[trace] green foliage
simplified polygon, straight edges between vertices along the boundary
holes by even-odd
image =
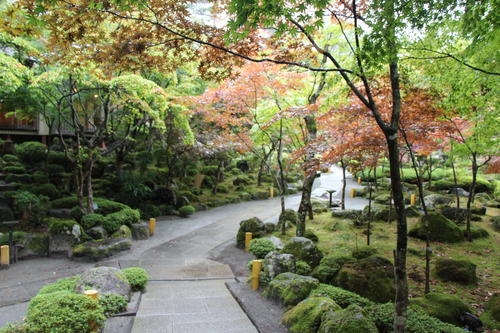
[[[265,227],[263,222],[257,217],[254,217],[249,219],[241,221],[240,224],[240,228],[239,228],[236,236],[237,246],[239,248],[245,248],[245,236],[246,232],[252,232],[252,238],[255,239],[264,236],[265,232]]]
[[[190,205],[185,205],[187,206],[181,206],[183,207],[179,208],[179,215],[182,217],[187,217],[191,215],[196,211],[194,207]]]
[[[337,287],[325,284],[320,284],[319,287],[311,291],[309,297],[328,297],[343,308],[345,308],[353,304],[363,307],[374,304],[372,301],[357,294],[347,290]]]
[[[105,294],[99,297],[99,303],[103,310],[104,315],[107,317],[117,314],[126,310],[127,308],[127,299],[123,295],[115,294]]]
[[[436,241],[453,243],[463,241],[464,239],[462,230],[453,222],[441,214],[433,211],[429,211],[427,216],[423,216],[419,221],[415,227],[409,231],[409,236],[414,237],[421,239],[425,239],[426,235],[426,231],[425,220],[427,220],[429,225],[430,233],[430,237],[431,241]]]
[[[133,267],[125,269],[124,268],[123,272],[128,281],[131,286],[132,290],[137,291],[144,291],[144,290],[149,279],[149,276],[146,270],[143,269],[138,267]]]
[[[283,322],[288,328],[290,333],[318,332],[323,314],[332,311],[338,311],[342,308],[329,298],[323,297],[312,297],[304,300],[286,312],[283,317]]]
[[[63,219],[51,217],[48,221],[49,231],[52,234],[69,234],[72,232],[74,225],[75,225],[79,224],[74,220],[68,219]]]
[[[9,174],[7,173],[18,174],[24,174],[26,173],[26,169],[22,166],[6,166],[3,168],[3,172]]]
[[[81,277],[77,275],[72,277],[66,278],[61,279],[54,283],[42,287],[38,293],[38,295],[51,294],[49,293],[60,292],[75,292],[77,284]]]
[[[58,164],[49,164],[46,166],[46,170],[49,175],[58,175],[65,172],[65,170],[63,166]]]
[[[40,332],[63,333],[73,332],[86,333],[90,333],[94,330],[89,323],[95,323],[96,328],[100,328],[104,323],[105,317],[101,307],[97,301],[81,294],[77,294],[63,291],[39,295],[32,299],[29,306],[26,319],[27,324],[31,332]]]
[[[6,324],[8,325],[0,329],[0,333],[28,333],[28,328],[23,324],[16,325],[12,324]]]
[[[67,197],[66,197],[54,200],[50,202],[51,207],[55,209],[59,209],[64,208],[69,209],[74,207],[78,205],[78,200],[76,196],[69,196]]]
[[[124,204],[117,202],[101,198],[94,198],[94,203],[98,205],[97,211],[95,212],[100,214],[105,215],[111,214],[130,207]]]
[[[31,183],[32,178],[31,175],[27,174],[7,174],[5,177],[5,181],[8,183],[22,183],[24,184]]]
[[[202,174],[215,177],[216,175],[217,177],[218,166],[214,165],[206,165],[208,166],[204,166],[201,170],[201,174]]]
[[[245,176],[237,176],[233,181],[233,185],[236,186],[243,185],[247,185],[251,184],[251,181],[249,177]]]
[[[70,160],[67,158],[65,153],[63,152],[54,151],[50,151],[47,156],[47,160],[48,164],[57,165],[61,165],[61,166],[70,164]]]
[[[280,302],[284,305],[295,305],[306,298],[307,298],[311,291],[319,286],[319,282],[317,279],[307,276],[298,275],[290,272],[286,272],[278,275],[272,280],[264,291],[264,295],[268,298],[270,298]]]
[[[460,317],[465,312],[471,312],[470,308],[456,295],[450,295],[434,293],[429,293],[423,297],[411,299],[412,304],[419,306],[424,312],[443,321],[457,325],[461,325]]]
[[[319,240],[318,236],[310,229],[306,229],[304,235],[304,237],[309,239],[313,241],[314,242],[318,242]]]
[[[88,214],[83,216],[80,222],[81,226],[86,230],[98,225],[102,224],[104,220],[104,216],[100,214],[94,214]]]
[[[301,275],[308,275],[310,274],[312,270],[308,263],[300,260],[296,262],[295,267],[295,273]]]
[[[19,158],[15,155],[11,154],[5,154],[4,156],[3,154],[2,160],[7,163],[11,163],[15,164],[19,162]]]
[[[322,258],[319,265],[315,267],[311,275],[318,278],[321,282],[331,284],[334,280],[338,272],[345,263],[351,263],[357,261],[353,257],[347,256],[341,256],[333,254],[326,256]]]
[[[352,305],[344,310],[335,312],[331,311],[328,312],[323,315],[319,333],[361,333],[359,332],[368,333],[378,333],[378,330],[374,323],[368,318],[365,311],[360,307],[356,305]]]
[[[441,258],[437,258],[435,262],[435,272],[438,277],[446,281],[451,281],[458,282],[464,284],[473,284],[477,282],[476,269],[476,265],[471,262],[467,260],[457,260]]]
[[[60,196],[60,193],[58,189],[52,184],[43,184],[39,185],[33,186],[30,189],[31,192],[36,194],[45,196],[52,200],[55,199]]]
[[[249,252],[253,254],[257,259],[262,259],[270,252],[274,251],[276,248],[272,241],[270,239],[264,238],[258,238],[256,239],[252,239],[249,246]]]
[[[351,254],[355,259],[363,259],[371,256],[376,254],[377,253],[377,249],[370,246],[363,246],[353,250]]]
[[[18,210],[26,210],[30,211],[32,215],[36,220],[40,220],[45,214],[47,210],[48,204],[48,198],[42,195],[38,196],[30,192],[26,191],[17,191],[14,196],[15,200],[15,205]]]
[[[26,84],[31,75],[29,69],[21,64],[18,60],[3,53],[0,53],[0,86],[2,86],[2,90],[0,94],[0,98],[7,96],[14,93],[21,87]]]
[[[143,208],[142,206],[140,210],[141,212],[141,218],[144,219],[155,218],[160,216],[163,215],[162,212],[161,208],[158,205],[154,204],[146,204]]]
[[[130,227],[131,225],[140,221],[140,214],[139,210],[129,208],[125,208],[117,212],[106,215],[102,223],[103,228],[110,234],[114,233],[119,229],[121,225],[125,225]]]
[[[29,141],[16,145],[16,153],[20,158],[23,161],[27,163],[32,165],[45,160],[47,156],[47,147],[43,143],[34,141]]]
[[[15,243],[18,243],[26,237],[26,233],[21,231],[14,231],[13,234],[13,239]],[[7,233],[0,235],[0,245],[8,245],[9,238],[9,234]]]
[[[33,182],[37,184],[45,184],[49,183],[49,177],[44,173],[40,171],[36,171],[31,175],[32,177]]]

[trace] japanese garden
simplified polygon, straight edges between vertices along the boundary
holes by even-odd
[[[495,0],[251,0],[0,0],[0,333],[287,333],[431,333],[500,332],[500,3]]]

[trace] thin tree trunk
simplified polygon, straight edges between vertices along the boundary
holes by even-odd
[[[344,210],[345,210],[345,201],[346,183],[346,166],[342,158],[341,161],[340,159],[342,169],[343,177],[343,181],[341,197],[341,209]]]
[[[453,155],[453,145],[451,145],[451,163],[453,174],[455,188],[456,200],[456,208],[459,209],[460,207],[460,197],[458,191],[458,183],[455,165]]]
[[[466,222],[467,238],[469,242],[472,242],[471,225],[471,205],[473,201],[477,178],[478,167],[477,164],[477,156],[475,152],[471,153],[472,159],[472,181],[467,202],[467,217]]]
[[[430,191],[432,188],[432,158],[430,153],[429,156],[429,162],[428,175],[428,179],[429,185],[428,187]]]
[[[89,161],[87,165],[88,170],[86,171],[87,175],[86,179],[87,193],[87,213],[89,214],[94,213],[94,199],[93,195],[92,178],[92,173],[94,162],[93,158],[89,158]]]
[[[369,182],[369,197],[368,214],[367,233],[367,244],[369,247],[370,243],[371,228],[372,218],[372,213],[371,209],[372,205],[372,182]]]
[[[279,168],[279,181],[280,195],[281,211],[282,215],[285,211],[285,190],[284,169],[282,163],[282,152],[283,148],[282,144],[283,130],[283,121],[284,120],[280,119],[279,138],[278,148],[277,155],[277,160]],[[282,235],[286,234],[286,221],[282,221],[281,229]],[[298,224],[297,227],[297,236],[303,236],[305,230],[299,235],[298,232]]]

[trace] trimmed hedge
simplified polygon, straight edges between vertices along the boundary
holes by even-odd
[[[82,227],[86,230],[98,225],[102,224],[104,220],[104,216],[100,214],[94,214],[88,214],[83,216],[80,223]]]
[[[180,208],[179,209],[179,215],[182,217],[187,217],[191,215],[196,211],[194,207],[190,205],[187,205]]]
[[[47,156],[47,147],[43,143],[35,141],[28,141],[17,145],[15,149],[16,154],[20,157],[21,160],[29,164],[35,164],[41,162],[45,160]]]
[[[273,251],[277,249],[276,248],[274,244],[270,239],[264,238],[255,238],[257,239],[252,239],[249,246],[249,252],[253,254],[257,259],[263,259],[268,253]]]
[[[129,208],[125,208],[117,212],[106,215],[102,223],[103,228],[110,234],[114,233],[119,229],[121,225],[126,225],[130,227],[131,225],[140,221],[140,214],[139,210]]]
[[[123,295],[115,294],[105,294],[99,297],[99,303],[103,310],[104,316],[108,317],[125,311],[127,307],[127,299]]]
[[[122,270],[130,285],[133,291],[142,291],[144,290],[149,279],[149,276],[146,270],[143,269],[138,267],[133,267]]]
[[[52,234],[67,234],[67,233],[72,231],[74,225],[79,224],[74,220],[69,219],[49,218],[48,225],[49,232]]]
[[[60,292],[75,292],[77,283],[80,279],[79,275],[71,277],[61,279],[54,283],[42,287],[38,293],[38,295],[51,294],[49,293]]]
[[[60,193],[58,189],[52,184],[40,184],[42,185],[37,185],[30,188],[30,192],[34,193],[38,195],[44,195],[50,198],[51,199],[55,199],[59,197]]]

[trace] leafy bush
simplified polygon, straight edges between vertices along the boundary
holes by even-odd
[[[28,141],[17,145],[15,150],[20,159],[29,164],[35,164],[45,160],[47,155],[47,147],[43,143],[34,141]]]
[[[27,174],[7,174],[5,177],[5,181],[8,183],[30,183],[32,179],[31,175]]]
[[[314,242],[318,242],[319,240],[318,236],[311,230],[310,229],[306,229],[304,235],[304,237],[309,239]]]
[[[210,176],[217,176],[218,166],[214,165],[207,165],[209,166],[204,166],[201,170],[201,174],[207,175]]]
[[[353,304],[363,307],[374,304],[373,302],[357,294],[338,287],[333,286],[325,284],[320,284],[320,286],[312,291],[308,297],[316,297],[321,296],[330,298],[343,308],[345,308]]]
[[[60,209],[65,208],[69,209],[74,207],[78,205],[78,200],[76,196],[70,196],[62,198],[51,201],[51,207],[55,209]]]
[[[28,329],[26,325],[22,324],[18,325],[11,324],[8,324],[8,325],[2,328],[0,328],[0,333],[28,333]]]
[[[362,246],[358,248],[353,250],[351,254],[352,256],[353,257],[359,260],[359,259],[363,259],[371,256],[377,253],[377,249],[370,246]]]
[[[31,175],[33,182],[37,184],[44,184],[49,183],[49,177],[44,173],[40,171],[37,171]]]
[[[235,186],[244,185],[248,185],[252,182],[251,181],[248,177],[244,176],[238,176],[233,181],[233,185]]]
[[[149,279],[149,276],[146,270],[143,269],[138,267],[133,267],[122,270],[122,271],[130,284],[133,291],[143,291]]]
[[[70,164],[69,158],[68,160],[64,152],[52,151],[51,151],[48,153],[47,160],[48,164],[62,165],[66,165]]]
[[[270,239],[264,238],[256,238],[258,239],[253,239],[250,243],[249,248],[249,252],[259,259],[261,259],[265,257],[268,253],[275,250],[276,248],[272,241]]]
[[[185,205],[187,206],[181,206],[183,207],[179,208],[179,215],[182,217],[187,217],[191,215],[196,211],[194,207],[190,205]]]
[[[57,218],[51,217],[53,218],[49,218],[48,224],[49,228],[49,232],[52,234],[66,234],[71,232],[73,228],[73,226],[77,224],[78,223],[74,220],[68,219],[63,219]]]
[[[147,204],[142,208],[141,209],[141,218],[146,219],[152,218],[153,217],[157,217],[162,215],[162,211],[161,211],[160,207],[154,204]]]
[[[103,310],[105,316],[108,317],[117,314],[126,310],[127,306],[127,299],[123,295],[115,294],[105,294],[99,297],[99,303]]]
[[[106,215],[103,220],[102,225],[107,232],[111,234],[115,232],[119,229],[121,225],[126,225],[130,227],[131,225],[140,221],[140,214],[139,210],[129,208],[125,208],[117,212]]]
[[[39,195],[43,195],[51,199],[54,199],[60,196],[60,193],[58,189],[52,184],[41,184],[43,185],[39,185],[31,187],[31,192]]]
[[[81,294],[77,294],[63,291],[39,295],[32,299],[29,306],[26,319],[30,332],[40,332],[63,333],[73,332],[86,333],[94,332],[102,327],[105,319],[102,308],[97,301]]]
[[[407,332],[410,333],[464,333],[463,329],[457,327],[453,325],[443,322],[438,319],[425,314],[422,310],[413,306],[409,306],[407,314]],[[365,309],[369,317],[375,324],[379,330],[379,333],[388,333],[393,332],[394,308],[394,304],[390,303],[379,304],[368,306]]]
[[[101,215],[106,215],[117,212],[119,211],[130,207],[124,204],[106,199],[100,198],[95,198],[94,201],[97,205],[98,207],[96,211],[96,213],[103,214]]]
[[[70,212],[70,216],[77,221],[81,221],[82,218],[84,214],[84,211],[78,206],[76,206],[72,208]]]
[[[7,174],[11,173],[14,174],[24,174],[26,173],[26,169],[22,166],[6,166],[3,168],[3,172]]]
[[[54,283],[42,287],[38,293],[38,295],[50,294],[50,293],[67,291],[65,292],[75,292],[77,283],[80,279],[80,276],[77,275],[72,277],[66,278],[61,279]]]
[[[310,274],[312,269],[311,268],[309,264],[304,261],[297,261],[295,267],[296,265],[295,273],[301,275],[308,275]]]
[[[94,214],[88,214],[83,216],[80,223],[82,227],[86,230],[91,228],[102,223],[104,220],[104,216],[100,214]]]
[[[21,231],[14,231],[13,234],[13,239],[16,244],[26,237],[26,233]],[[8,245],[9,239],[9,234],[7,233],[3,233],[5,234],[0,235],[0,245]]]
[[[38,196],[28,191],[17,191],[14,196],[16,209],[20,211],[27,211],[31,214],[30,218],[37,221],[41,221],[46,214],[48,207],[48,197],[42,195]]]
[[[19,162],[19,158],[15,155],[11,154],[5,154],[2,158],[4,162],[9,163],[15,163]]]

